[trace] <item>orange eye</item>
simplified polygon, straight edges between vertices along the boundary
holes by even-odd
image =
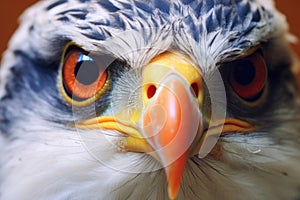
[[[67,53],[62,64],[62,81],[64,89],[68,96],[73,99],[77,101],[83,101],[93,97],[101,91],[105,84],[108,78],[108,73],[106,69],[107,66],[102,63],[101,64],[101,60],[95,58],[83,50],[76,47],[72,47]]]
[[[265,86],[267,77],[267,73],[266,64],[264,59],[260,52],[256,52],[248,57],[234,62],[230,72],[229,81],[233,89],[237,95],[246,100],[251,101],[255,100],[259,97],[263,90]]]

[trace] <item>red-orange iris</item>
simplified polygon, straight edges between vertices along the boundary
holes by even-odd
[[[255,53],[247,57],[240,60],[234,62],[230,72],[229,80],[232,88],[241,98],[248,100],[256,99],[263,90],[264,89],[267,77],[267,72],[265,60],[260,52],[255,52]]]
[[[63,66],[63,80],[64,86],[70,96],[71,97],[76,98],[80,100],[84,100],[92,97],[99,92],[104,85],[107,79],[107,72],[101,65],[101,63],[97,62],[84,51],[78,48],[74,48],[67,55],[64,61]]]

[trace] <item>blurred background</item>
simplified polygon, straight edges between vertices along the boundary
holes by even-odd
[[[24,9],[31,5],[38,0],[7,0],[0,3],[0,42],[0,55],[2,55],[3,51],[7,48],[7,44],[9,39],[18,26],[18,18],[20,14],[24,11]],[[278,9],[286,15],[288,20],[290,24],[290,29],[292,33],[300,39],[300,12],[299,10],[300,6],[300,0],[276,0]],[[299,39],[299,43],[292,46],[300,57],[300,41]]]

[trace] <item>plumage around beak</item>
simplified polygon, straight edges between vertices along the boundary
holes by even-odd
[[[254,128],[246,122],[231,118],[227,119],[221,123],[215,123],[207,128],[203,125],[207,117],[202,116],[203,106],[203,81],[201,73],[198,67],[187,57],[178,53],[166,52],[154,58],[143,70],[142,85],[142,106],[141,110],[137,110],[127,117],[122,114],[118,114],[115,116],[102,116],[75,123],[76,128],[93,129],[107,129],[116,130],[127,136],[124,150],[131,152],[144,152],[149,154],[159,161],[162,165],[165,171],[168,183],[168,190],[170,199],[176,199],[185,165],[189,157],[194,155],[199,150],[205,139],[212,135],[221,133],[219,130],[223,130],[222,133],[231,132],[248,132]]]

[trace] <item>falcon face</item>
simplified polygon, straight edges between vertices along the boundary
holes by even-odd
[[[109,0],[105,1],[73,0],[50,0],[40,2],[31,8],[23,15],[22,24],[12,40],[1,65],[0,92],[0,199],[207,199],[296,199],[300,197],[300,174],[299,105],[295,78],[292,71],[293,57],[288,45],[289,36],[284,18],[275,8],[272,0],[214,1],[176,1],[153,0],[146,2],[139,0]]]

